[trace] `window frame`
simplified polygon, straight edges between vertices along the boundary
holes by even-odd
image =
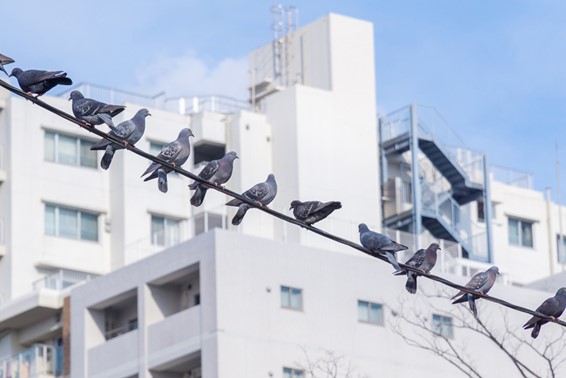
[[[280,285],[280,304],[281,308],[286,309],[303,312],[304,310],[304,302],[303,289],[284,285]],[[298,307],[293,305],[292,295],[294,291],[298,291],[299,295],[300,302]],[[287,305],[284,301],[284,289],[287,289],[288,294]]]
[[[304,369],[288,367],[287,366],[283,366],[282,372],[283,374],[283,378],[306,378],[305,371]]]
[[[433,333],[437,336],[443,337],[449,339],[454,339],[454,332],[453,317],[439,314],[434,314],[433,312],[431,319],[432,325],[431,329]]]
[[[172,216],[169,216],[157,213],[150,213],[150,243],[152,246],[163,247],[170,247],[180,243],[182,240],[182,227],[184,219]],[[156,241],[157,237],[155,236],[157,232],[154,233],[153,226],[154,228],[154,219],[158,218],[164,219],[162,224],[163,230],[163,244],[161,244]],[[176,224],[178,228],[177,240],[170,240],[168,244],[168,239],[169,234],[167,230],[169,226],[168,227],[168,222]]]
[[[384,308],[383,304],[366,300],[357,299],[357,315],[359,323],[368,324],[378,326],[385,326],[385,315]],[[365,304],[366,310],[367,310],[366,319],[362,319],[360,311],[360,306]],[[371,309],[377,311],[377,321],[372,320]]]
[[[566,264],[566,235],[564,235],[556,234],[556,245],[557,251],[556,249],[557,259],[557,263],[562,264]],[[562,239],[562,247],[561,249],[560,242]]]
[[[529,220],[522,218],[510,216],[508,214],[507,220],[508,244],[512,246],[534,249],[535,242],[534,239],[534,227],[535,221]],[[517,226],[517,241],[516,243],[511,240],[511,222],[516,222]],[[524,226],[528,226],[526,225],[530,226],[530,244],[525,244],[524,231],[525,230]]]
[[[99,221],[101,213],[89,210],[85,210],[69,206],[62,205],[54,203],[46,202],[44,204],[44,235],[86,242],[100,243],[100,223]],[[74,212],[76,221],[75,230],[75,237],[61,233],[60,216],[60,210],[62,210]],[[83,231],[82,227],[83,223],[83,215],[88,216],[94,216],[96,223],[96,239],[83,238]],[[46,221],[48,208],[53,208],[53,223],[51,232],[47,231],[48,222]]]
[[[44,129],[43,146],[44,153],[43,154],[43,160],[47,162],[81,168],[98,169],[98,163],[97,165],[98,156],[97,151],[91,151],[92,155],[91,157],[83,156],[83,151],[90,151],[90,149],[85,150],[85,147],[89,148],[97,142],[93,140],[76,135],[66,133],[51,129]],[[72,163],[64,161],[62,158],[60,150],[60,137],[70,138],[74,139],[74,153],[75,161]],[[48,136],[51,136],[53,145],[51,151],[53,156],[48,156],[46,145]]]

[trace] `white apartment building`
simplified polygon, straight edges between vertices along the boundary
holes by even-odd
[[[344,355],[365,375],[403,376],[434,367],[435,376],[455,376],[450,365],[410,348],[388,329],[385,308],[405,293],[401,279],[390,277],[390,268],[346,248],[252,209],[237,229],[229,224],[235,209],[225,208],[226,197],[210,190],[201,208],[191,208],[187,178],[170,173],[168,194],[159,193],[154,182],[144,182],[138,177],[149,163],[134,154],[118,151],[108,172],[97,167],[101,155],[88,150],[96,139],[85,131],[5,91],[0,91],[0,326],[0,376],[30,376],[115,377],[256,377],[300,377],[301,346],[312,355],[325,348]],[[558,252],[559,208],[539,192],[498,181],[491,169],[479,185],[474,181],[477,167],[463,172],[463,159],[447,154],[440,140],[415,137],[409,142],[422,149],[390,149],[383,132],[396,119],[376,117],[373,28],[368,22],[331,14],[250,53],[251,105],[220,97],[157,99],[81,84],[83,95],[111,103],[125,103],[128,109],[114,120],[119,122],[132,116],[141,106],[150,109],[145,136],[136,146],[156,154],[162,145],[175,139],[180,129],[189,126],[195,134],[191,159],[184,167],[197,174],[203,162],[234,149],[240,157],[227,187],[240,193],[274,172],[280,191],[270,207],[286,213],[292,200],[340,200],[344,206],[319,226],[346,239],[357,240],[358,222],[391,234],[410,247],[422,246],[446,233],[438,271],[463,284],[470,275],[495,263],[505,275],[494,293],[534,307],[550,294],[518,287],[564,270],[565,257]],[[418,143],[434,146],[460,175],[451,182]],[[380,319],[378,326],[364,324],[357,311],[365,308]],[[48,103],[70,112],[67,96],[45,98]],[[411,190],[419,177],[438,191]],[[411,206],[431,192],[436,206]],[[457,180],[460,196],[444,195]],[[427,229],[424,218],[444,227]],[[493,205],[482,213],[481,199]],[[459,156],[474,155],[459,148]],[[482,358],[493,359],[487,348]]]

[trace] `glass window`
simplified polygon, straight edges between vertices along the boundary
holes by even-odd
[[[358,300],[358,320],[361,322],[370,323],[380,325],[384,325],[383,309],[383,305],[371,302]]]
[[[566,264],[566,236],[557,235],[557,248],[558,262],[564,264]]]
[[[283,369],[283,378],[305,378],[305,375],[304,370],[300,369],[285,367]]]
[[[533,222],[513,218],[509,217],[508,220],[509,244],[527,247],[534,247],[533,234]]]
[[[295,288],[283,286],[282,285],[280,289],[281,299],[281,307],[291,309],[298,310],[302,310],[303,306],[302,305],[303,301],[302,296],[302,289]]]
[[[181,221],[179,220],[166,217],[163,216],[151,215],[151,242],[153,245],[164,246],[169,246],[177,244],[180,242],[180,227]]]
[[[94,142],[81,138],[58,133],[50,131],[45,131],[44,142],[44,156],[45,160],[62,164],[96,168],[97,167],[96,158],[97,160],[97,155],[96,151],[91,151],[90,147],[94,145]]]
[[[149,151],[148,152],[153,155],[156,155],[160,153],[162,149],[166,144],[167,143],[162,143],[158,142],[150,141]]]
[[[58,236],[63,237],[82,240],[98,241],[98,214],[91,213],[56,205],[46,204],[44,216],[44,231],[46,235]]]
[[[55,221],[56,217],[55,213],[56,209],[54,206],[50,205],[45,205],[45,214],[44,218],[45,228],[45,234],[48,235],[56,235],[56,223]]]
[[[447,316],[437,315],[439,314],[432,314],[432,329],[435,334],[448,338],[453,338],[453,331],[452,318]]]

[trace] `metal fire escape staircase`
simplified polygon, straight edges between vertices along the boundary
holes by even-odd
[[[411,165],[412,182],[405,185],[404,191],[418,190],[419,195],[404,193],[403,198],[412,198],[412,202],[418,201],[418,206],[406,206],[394,214],[384,214],[384,226],[397,229],[406,229],[412,224],[412,231],[418,234],[422,224],[435,238],[448,240],[461,244],[463,255],[474,259],[486,261],[490,259],[490,243],[486,229],[489,225],[482,226],[483,230],[479,231],[470,217],[469,208],[463,206],[486,195],[486,189],[482,180],[473,179],[465,168],[455,153],[438,142],[431,133],[425,130],[413,119],[415,110],[411,107],[411,115],[394,125],[395,131],[384,132],[385,121],[380,122],[382,168],[386,170],[384,160],[391,159],[411,150],[411,146],[416,146],[421,153],[449,184],[449,188],[443,188],[434,182],[427,181],[424,176],[419,174],[419,170],[425,170],[415,156]],[[475,162],[480,164],[479,171],[483,170],[481,158]],[[420,225],[414,224],[416,218],[420,218]],[[417,134],[414,139],[412,133]]]

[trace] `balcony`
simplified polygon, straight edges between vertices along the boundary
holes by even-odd
[[[162,320],[148,327],[148,356],[149,368],[153,369],[159,366],[164,366],[176,360],[178,360],[200,351],[201,347],[200,327],[201,323],[201,306],[194,306],[169,316]]]
[[[88,350],[88,376],[92,377],[99,374],[109,377],[128,377],[136,374],[138,370],[138,346],[139,338],[138,331],[134,330],[112,339],[102,344]]]
[[[62,365],[57,357],[57,351],[55,347],[41,344],[37,344],[18,354],[0,359],[0,378],[21,378],[44,377],[55,377],[62,375]]]
[[[62,269],[54,273],[46,276],[38,280],[33,283],[33,287],[36,292],[42,289],[49,289],[59,291],[61,291],[78,283],[88,281],[98,276],[93,274],[87,273]],[[1,238],[1,231],[0,236]]]

